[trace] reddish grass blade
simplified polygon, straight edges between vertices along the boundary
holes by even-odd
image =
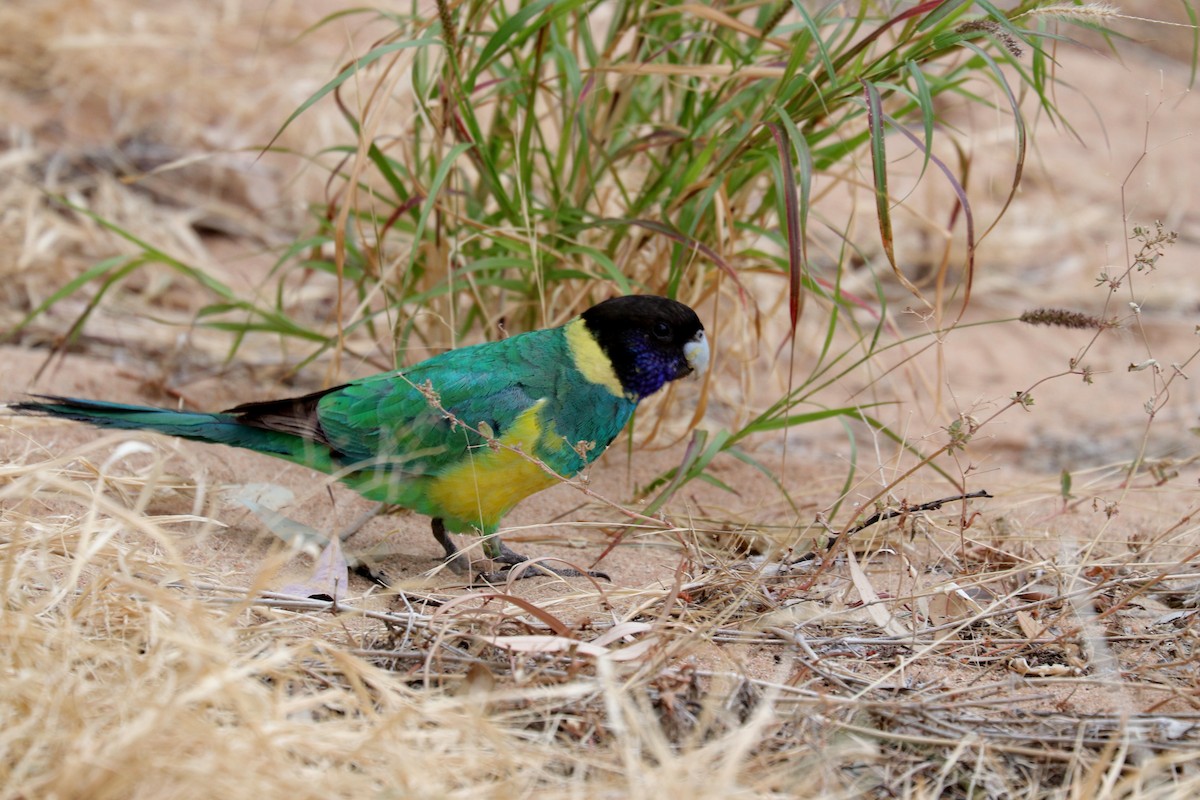
[[[802,296],[801,292],[804,269],[799,203],[788,139],[781,127],[775,123],[766,123],[775,138],[782,175],[780,185],[785,201],[786,223],[786,233],[789,257],[789,293],[790,335],[794,337],[798,322]]]

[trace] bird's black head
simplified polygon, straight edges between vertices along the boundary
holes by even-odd
[[[666,383],[707,368],[709,349],[702,324],[693,310],[686,305],[664,297],[645,295],[618,297],[596,304],[581,315],[588,330],[610,361],[614,372],[626,393],[638,399],[649,396]]]

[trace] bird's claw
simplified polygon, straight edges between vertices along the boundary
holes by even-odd
[[[496,584],[505,583],[510,580],[517,580],[555,575],[561,577],[590,577],[611,582],[610,576],[606,573],[598,571],[582,571],[571,568],[555,568],[539,562],[521,566],[526,561],[522,561],[500,570],[478,573],[475,577],[473,585]]]
[[[379,569],[374,565],[366,561],[358,560],[357,563],[352,563],[351,568],[352,572],[373,582],[385,588],[390,588],[392,583],[391,579],[385,571]]]
[[[514,551],[499,539],[494,539],[497,551],[490,557],[494,563],[506,565],[503,569],[475,574],[471,585],[495,584],[527,578],[552,575],[563,577],[588,577],[612,581],[606,573],[595,571],[584,572],[571,568],[554,568],[539,562],[520,567],[530,561],[529,557]],[[471,576],[470,561],[464,552],[459,551],[439,518],[433,518],[432,531],[435,538],[443,548],[447,564],[454,573],[461,576]]]
[[[589,577],[612,581],[606,573],[595,571],[586,572],[567,567],[555,568],[540,562],[529,565],[522,569],[516,568],[530,561],[529,557],[514,551],[501,540],[497,540],[498,554],[492,557],[493,562],[506,565],[506,568],[491,572],[480,572],[475,579],[475,583],[501,583],[513,579],[520,579],[551,575],[563,577]]]

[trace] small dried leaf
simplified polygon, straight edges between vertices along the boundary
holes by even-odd
[[[142,454],[151,454],[155,452],[154,448],[144,442],[133,440],[123,442],[117,446],[109,457],[104,461],[102,469],[107,472],[110,467],[131,455]]]
[[[1043,678],[1048,677],[1068,677],[1079,676],[1083,671],[1079,668],[1064,664],[1052,664],[1030,665],[1024,657],[1015,657],[1008,662],[1009,669],[1025,677]]]
[[[495,646],[515,652],[526,653],[565,653],[574,652],[578,654],[596,657],[607,655],[609,651],[604,647],[570,638],[548,635],[514,635],[490,637],[488,641]]]
[[[1152,622],[1153,625],[1173,625],[1178,622],[1197,613],[1197,609],[1180,609],[1165,614],[1159,617]]]
[[[1025,611],[1017,611],[1016,618],[1023,635],[1028,639],[1036,639],[1044,633],[1044,626],[1037,622],[1029,612]]]
[[[230,497],[235,502],[250,510],[271,532],[287,544],[313,554],[320,553],[327,545],[328,537],[312,528],[287,517],[278,510],[292,503],[295,495],[285,487],[267,483],[253,483],[234,487]]]
[[[348,566],[342,551],[340,538],[333,537],[317,559],[310,577],[307,581],[297,584],[290,584],[281,589],[280,593],[321,600],[336,601],[344,598],[348,581]]]
[[[618,649],[612,649],[599,643],[600,639],[589,642],[583,642],[572,638],[550,635],[514,635],[489,637],[488,641],[495,646],[514,652],[529,653],[569,653],[596,658],[606,657],[613,661],[629,661],[644,656],[656,643],[656,637],[648,636],[637,642]],[[608,641],[650,626],[643,623],[626,623],[631,627],[613,637],[611,630],[606,635]]]
[[[495,676],[485,664],[476,661],[468,670],[464,678],[462,689],[467,694],[479,696],[488,695],[494,690],[496,683]]]
[[[846,555],[852,581],[866,609],[875,625],[884,630],[890,635],[897,636],[911,635],[911,631],[905,629],[879,600],[880,599],[851,550],[847,548]]]
[[[600,646],[606,646],[624,637],[651,630],[652,625],[642,622],[627,621],[616,625],[595,639],[594,638],[593,643]]]

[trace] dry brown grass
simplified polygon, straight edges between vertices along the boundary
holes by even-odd
[[[1191,386],[1181,380],[1152,429],[1144,426],[1142,372],[1111,376],[1109,396],[1046,393],[1034,416],[1017,409],[980,435],[961,460],[996,499],[901,517],[863,531],[836,561],[798,559],[824,531],[812,519],[837,491],[836,457],[820,456],[818,433],[774,465],[805,506],[797,517],[751,469],[720,472],[743,496],[692,494],[670,508],[678,527],[666,533],[628,527],[616,586],[549,582],[486,593],[404,571],[401,593],[354,582],[336,604],[270,592],[310,566],[306,558],[255,536],[256,526],[216,500],[222,489],[263,465],[142,438],[149,449],[24,419],[0,421],[0,798],[530,797],[1102,797],[1186,797],[1200,794],[1200,575]],[[72,276],[127,245],[81,217],[60,214],[44,191],[65,192],[108,218],[253,290],[264,265],[246,254],[288,236],[314,186],[278,180],[284,165],[205,157],[193,168],[162,173],[170,183],[129,185],[113,178],[112,159],[145,141],[143,171],[207,150],[232,150],[265,139],[344,55],[345,39],[313,37],[293,54],[294,83],[268,80],[261,59],[313,20],[315,4],[223,4],[217,17],[202,3],[160,14],[66,0],[13,4],[0,11],[0,100],[12,120],[0,153],[0,329],[8,327]],[[193,329],[184,337],[150,319],[188,320],[198,301],[169,274],[149,271],[127,282],[79,348],[101,360],[69,359],[36,388],[109,395],[124,368],[157,400],[172,375],[206,405],[227,405],[242,392],[284,393],[271,367],[288,356],[250,342],[241,371],[220,365],[222,339]],[[962,331],[899,376],[897,395],[930,398],[929,375],[948,375],[952,401],[904,431],[941,443],[954,414],[1002,405],[1010,390],[1061,368],[1085,339],[1021,342],[1004,328],[974,338]],[[1043,212],[1061,206],[1062,185],[1029,200],[991,295],[1077,296],[1093,273],[1063,260],[1079,244],[1053,226],[1099,225],[1080,202],[1079,218]],[[1094,357],[1118,372],[1143,342],[1166,365],[1194,349],[1169,315]],[[594,554],[623,523],[606,508],[566,493],[545,508],[597,524],[570,534]],[[913,463],[867,438],[878,464],[850,496],[862,502]],[[25,349],[55,344],[86,302],[72,299],[23,335]],[[947,493],[933,479],[911,479],[886,496],[890,508]],[[5,393],[21,392],[41,356],[11,349]],[[1167,167],[1148,166],[1158,202],[1185,207]],[[309,152],[334,139],[318,108],[297,148]],[[1131,483],[1122,468],[1145,442],[1157,460]],[[1061,496],[1056,470],[1084,450],[1069,499]],[[111,79],[113,54],[160,67]],[[1066,268],[1047,274],[1020,261],[1031,253]],[[1152,287],[1173,310],[1187,306],[1178,289]],[[602,491],[622,499],[628,486],[615,477]],[[350,501],[322,508],[341,521]],[[1079,169],[1085,199],[1097,177]],[[307,484],[312,505],[325,493]]]
[[[691,567],[678,583],[607,589],[603,599],[585,586],[537,603],[537,614],[495,592],[423,591],[403,600],[357,589],[337,605],[264,593],[288,553],[266,557],[254,575],[211,574],[181,555],[183,547],[213,541],[212,523],[200,515],[147,513],[154,470],[110,484],[109,467],[80,471],[88,449],[66,460],[10,464],[1,476],[3,578],[3,796],[196,797],[529,794],[648,797],[683,791],[695,797],[857,795],[887,790],[923,797],[1019,794],[1023,796],[1185,796],[1200,786],[1195,651],[1197,572],[1189,565],[1200,543],[1186,491],[1145,488],[1126,501],[1185,509],[1179,520],[1131,546],[1107,533],[1077,537],[1079,521],[1055,512],[1053,498],[1022,506],[1030,490],[1012,490],[965,537],[938,533],[947,515],[917,515],[884,535],[864,540],[855,561],[815,571],[813,565],[690,547]]]

